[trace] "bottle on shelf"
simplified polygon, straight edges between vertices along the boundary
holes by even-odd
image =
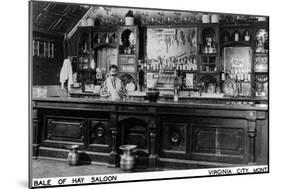
[[[215,54],[217,52],[216,48],[216,44],[213,44],[213,53]]]
[[[208,52],[208,46],[206,44],[204,47],[203,53],[207,54]]]
[[[110,35],[106,34],[105,43],[109,43],[109,36]]]
[[[145,60],[143,66],[145,71],[147,68],[147,60]]]
[[[138,60],[139,70],[139,75],[138,73],[139,77],[139,86],[138,90],[141,91],[143,91],[144,83],[144,62],[143,64],[142,60]]]
[[[234,41],[237,42],[240,40],[240,33],[237,31],[235,31],[234,34]]]
[[[244,38],[245,41],[250,41],[250,38],[249,31],[246,31]]]
[[[179,86],[179,82],[177,76],[174,81],[174,101],[178,101],[179,91],[178,92]]]

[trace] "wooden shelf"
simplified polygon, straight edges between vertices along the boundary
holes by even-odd
[[[252,42],[250,41],[226,41],[228,42],[223,42],[223,46],[240,45],[249,46],[251,46]]]
[[[247,28],[252,24],[248,22],[246,23],[229,23],[231,24],[227,23],[222,23],[221,26],[223,29],[231,29],[239,27],[240,28]]]
[[[97,43],[99,44],[94,44],[93,47],[95,49],[103,47],[106,47],[117,48],[117,44],[115,43]]]
[[[255,25],[264,25],[268,24],[268,21],[260,21],[256,20],[253,20],[249,21],[241,21],[230,23],[228,23],[221,21],[221,23],[220,23],[222,28],[225,29],[241,28],[247,28],[251,27]]]
[[[209,72],[205,71],[199,71],[199,73],[204,74],[217,74],[219,72],[215,71],[207,71]]]
[[[159,70],[148,70],[146,69],[142,71],[147,72],[159,73],[161,71]]]
[[[188,70],[176,70],[180,72],[191,73],[196,73],[198,71],[196,70],[192,70],[194,71]]]
[[[268,71],[255,71],[254,74],[268,74]]]
[[[133,54],[119,54],[120,57],[133,57],[133,58],[137,55]]]
[[[55,59],[55,57],[51,57],[41,56],[33,56],[33,58],[45,60],[50,60]]]
[[[270,54],[266,53],[260,53],[254,52],[255,56],[268,56]]]
[[[174,73],[176,71],[174,70],[161,70],[158,72],[163,73]]]
[[[256,83],[264,83],[268,82],[268,80],[264,81],[255,80]]]
[[[218,55],[218,53],[199,53],[200,56],[213,56],[214,57]]]
[[[217,65],[217,63],[199,63],[199,65]]]
[[[126,71],[128,72],[119,71],[120,76],[121,75],[126,74],[137,74],[137,72],[130,72]]]
[[[245,81],[239,80],[241,81],[234,81],[237,83],[253,83],[250,81]]]

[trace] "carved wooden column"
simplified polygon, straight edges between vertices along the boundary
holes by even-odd
[[[117,167],[119,163],[118,160],[119,162],[117,147],[117,130],[111,130],[111,150],[109,160],[109,166],[112,167]]]
[[[110,150],[111,150],[109,158],[109,167],[117,167],[119,164],[119,156],[117,147],[118,145],[118,141],[117,141],[118,136],[117,119],[117,114],[115,113],[111,113],[110,118],[110,129],[109,127],[110,133],[111,142],[110,145]],[[116,110],[116,107],[114,107],[114,110]]]
[[[247,129],[249,140],[249,158],[248,160],[249,164],[255,164],[256,162],[255,146],[256,144],[256,112],[254,111],[249,111],[248,114],[247,118],[248,124],[248,131]]]
[[[157,145],[157,136],[156,124],[154,120],[151,120],[149,124],[149,154],[149,168],[155,168],[158,166],[158,162]]]
[[[32,110],[31,126],[32,132],[31,131],[32,135],[31,134],[32,138],[32,155],[33,159],[37,159],[38,155],[39,155],[38,150],[39,152],[40,143],[39,126],[39,121],[38,114],[37,110]]]
[[[33,135],[33,151],[32,155],[34,159],[37,159],[38,155],[39,155],[38,152],[40,144],[39,145],[38,138],[38,130],[39,130],[38,126],[38,122],[39,122],[37,118],[34,118],[32,122],[33,122],[32,125],[33,133],[32,131]]]

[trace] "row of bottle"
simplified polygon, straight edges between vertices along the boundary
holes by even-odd
[[[226,73],[222,72],[221,79],[223,81],[227,79],[227,77],[228,77],[235,80],[235,81],[239,81],[250,82],[251,80],[251,73],[247,72],[237,72],[233,73],[235,72]]]
[[[117,43],[118,39],[119,38],[117,38],[115,33],[111,34],[112,35],[108,34],[104,34],[101,38],[100,34],[97,34],[95,37],[95,41],[97,44],[102,43]]]
[[[148,64],[179,64],[196,64],[196,55],[184,55],[180,57],[178,57],[174,56],[166,58],[167,57],[161,57],[148,59],[147,57],[144,58],[144,62],[146,62]]]
[[[202,53],[207,54],[213,54],[217,53],[217,49],[215,44],[211,45],[204,45],[201,50]]]
[[[175,76],[171,75],[159,75],[157,82],[163,84],[174,84],[175,80],[174,82],[175,79]]]
[[[203,72],[216,72],[217,70],[217,69],[216,65],[200,65],[200,71]]]
[[[213,54],[217,53],[217,48],[215,40],[215,39],[214,35],[213,37],[207,36],[209,37],[205,37],[203,43],[203,45],[201,47],[201,53],[208,54]]]
[[[154,64],[149,64],[143,63],[145,64],[141,64],[140,67],[141,70],[158,71],[166,70],[169,71],[175,71],[173,70],[182,71],[196,71],[197,69],[197,64],[184,64],[170,65]]]
[[[134,45],[129,46],[131,47],[121,48],[120,47],[119,51],[121,54],[132,55],[136,53],[136,46]]]
[[[142,62],[142,60],[140,60],[138,61],[138,65],[141,70],[146,70],[157,71],[166,70],[175,71],[173,70],[182,71],[196,71],[197,69],[197,65],[196,60],[194,57],[193,61],[186,61],[186,63],[183,61],[177,63],[173,62],[168,62],[150,61],[146,61]]]
[[[266,74],[257,74],[256,77],[256,81],[261,82],[267,82],[268,80],[268,75]]]
[[[224,42],[235,41],[233,42],[245,41],[247,42],[251,40],[251,38],[250,34],[248,30],[247,30],[242,34],[238,31],[234,31],[232,34],[232,35],[227,31],[225,31],[223,37],[224,35]]]

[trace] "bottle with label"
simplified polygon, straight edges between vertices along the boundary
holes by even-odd
[[[217,53],[216,46],[216,44],[213,44],[213,52],[214,54]]]
[[[109,43],[109,38],[108,33],[106,36],[105,43]]]
[[[240,40],[240,33],[237,31],[235,31],[234,34],[234,41],[236,42]]]
[[[130,10],[125,14],[125,25],[134,25],[134,17],[133,12],[134,11]]]
[[[250,41],[250,36],[248,31],[246,31],[244,38],[245,41]]]
[[[183,64],[180,64],[180,69],[182,72],[183,68]]]
[[[175,78],[174,83],[174,101],[178,101],[178,89],[179,85],[178,80],[179,79]]]
[[[225,74],[223,70],[221,73],[221,80],[224,81],[225,81]]]

